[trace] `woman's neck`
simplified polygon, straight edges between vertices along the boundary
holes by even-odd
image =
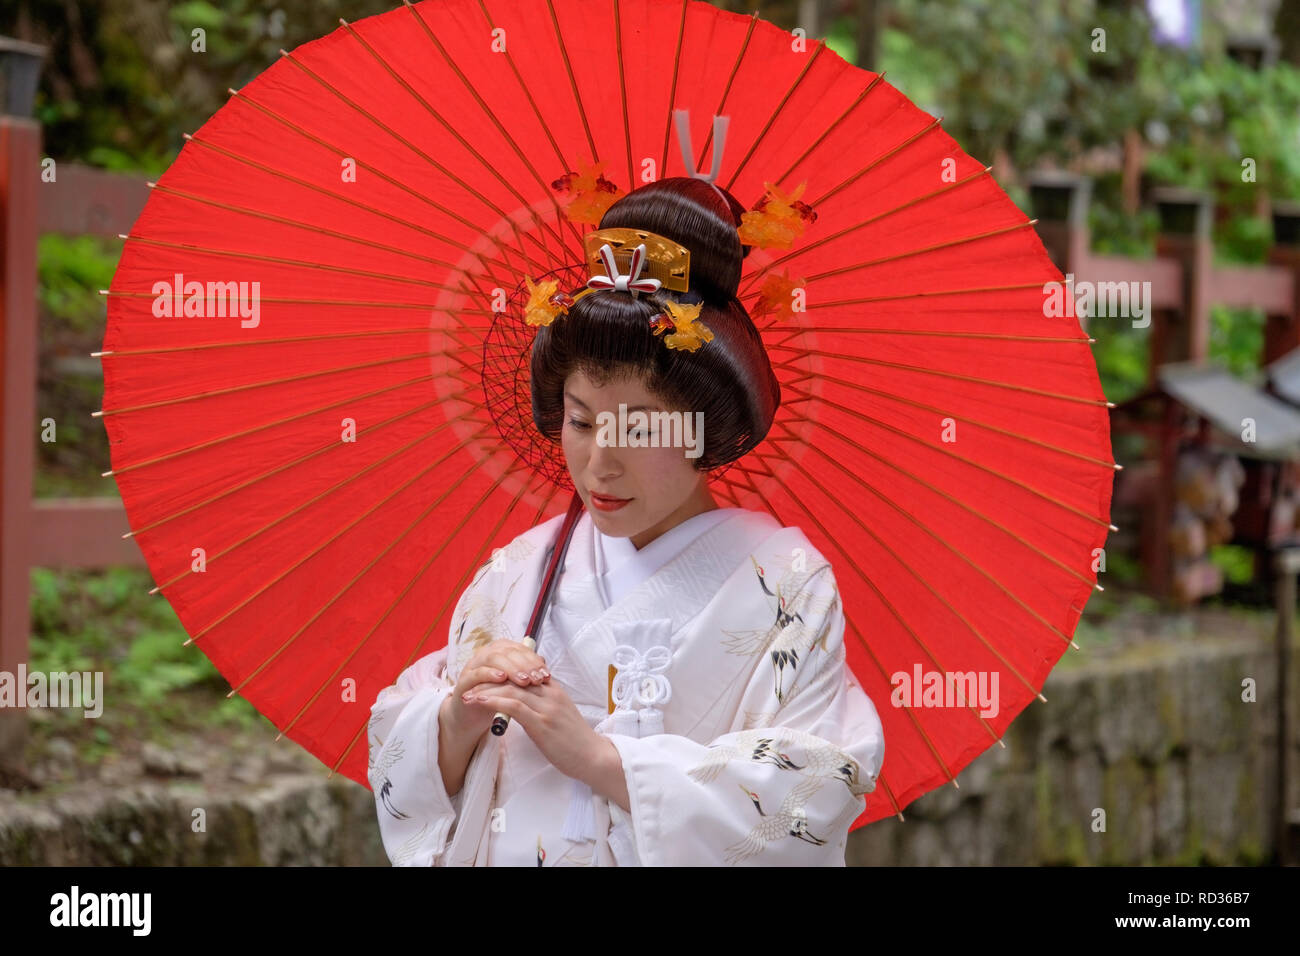
[[[706,481],[701,480],[692,494],[675,510],[655,525],[629,538],[638,551],[663,534],[690,518],[719,507],[708,488]]]

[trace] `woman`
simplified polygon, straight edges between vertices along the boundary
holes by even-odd
[[[540,324],[531,357],[533,419],[543,437],[561,443],[570,477],[584,505],[534,652],[520,642],[563,515],[527,530],[480,570],[457,604],[447,646],[414,663],[372,706],[370,778],[386,850],[396,865],[843,865],[847,832],[874,786],[884,754],[880,720],[844,660],[844,615],[831,567],[798,528],[783,527],[767,513],[718,506],[708,489],[707,474],[743,456],[765,437],[779,403],[779,388],[757,330],[736,296],[744,250],[738,232],[743,206],[705,178],[665,179],[635,190],[607,209],[599,233],[639,230],[659,249],[677,244],[690,252],[688,269],[652,261],[653,291],[633,273],[613,283],[616,267],[610,250],[602,287],[548,300],[558,305]],[[646,416],[653,426],[617,431],[637,411],[682,413],[681,423],[702,422],[702,435],[671,431],[668,416]],[[512,718],[503,737],[486,732],[498,711]]]

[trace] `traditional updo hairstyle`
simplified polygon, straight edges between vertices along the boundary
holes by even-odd
[[[674,177],[641,186],[609,206],[598,228],[638,228],[672,239],[690,250],[689,291],[682,293],[663,289],[633,298],[627,291],[596,291],[584,296],[551,323],[538,329],[531,351],[531,388],[533,420],[541,434],[559,443],[564,419],[563,385],[571,372],[582,371],[600,388],[617,375],[633,374],[671,410],[704,413],[703,452],[693,461],[696,471],[713,471],[743,456],[765,438],[780,402],[780,388],[758,331],[736,294],[747,246],[742,246],[737,232],[744,209],[730,194],[697,177]],[[715,336],[692,352],[670,348],[650,328],[651,317],[665,309],[668,300],[687,304],[704,303],[698,318]]]

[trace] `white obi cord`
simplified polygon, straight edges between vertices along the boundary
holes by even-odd
[[[664,733],[662,706],[672,699],[671,685],[665,673],[671,661],[672,621],[666,617],[635,621],[616,622],[610,625],[616,644],[611,660],[616,672],[610,691],[615,709],[596,725],[596,732],[641,737]],[[573,779],[571,797],[562,835],[565,839],[575,841],[600,839],[593,806],[593,792],[586,783]],[[621,810],[615,817],[619,822],[609,836],[611,848],[619,848],[618,857],[623,858],[632,845],[631,834],[626,832],[628,822]]]

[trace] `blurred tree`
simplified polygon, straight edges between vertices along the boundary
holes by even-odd
[[[79,160],[103,167],[161,172],[182,147],[182,134],[197,129],[226,101],[227,89],[241,87],[276,60],[281,48],[291,49],[334,30],[341,15],[352,21],[394,8],[393,0],[188,0],[179,4],[163,0],[10,0],[0,7],[0,33],[48,46],[37,102],[37,117],[45,126],[46,153],[59,159]],[[195,30],[203,30],[201,45],[196,42]]]

